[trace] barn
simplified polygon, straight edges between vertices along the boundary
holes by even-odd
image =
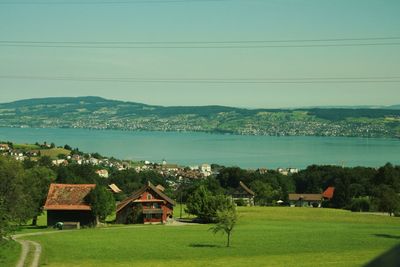
[[[240,180],[239,185],[231,194],[233,199],[237,204],[239,200],[240,201],[243,201],[246,205],[253,206],[254,206],[254,201],[255,193],[250,189],[241,181]]]
[[[85,198],[96,185],[94,184],[50,184],[50,186],[48,194],[44,208],[47,212],[47,227],[54,226],[58,222],[71,222],[78,223],[82,226],[89,225],[94,225],[96,221],[96,217],[92,214],[90,205],[85,202]]]
[[[167,219],[173,216],[173,207],[176,203],[162,192],[162,187],[157,187],[149,182],[140,189],[132,193],[131,196],[127,198],[117,205],[116,218],[116,222],[125,224],[136,223],[166,223]]]

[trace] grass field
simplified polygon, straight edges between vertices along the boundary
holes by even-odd
[[[36,150],[40,149],[40,146],[33,144],[13,144],[14,149],[31,150]]]
[[[56,159],[58,155],[62,154],[64,155],[68,155],[72,152],[68,150],[63,148],[53,148],[51,149],[46,149],[40,150],[41,156],[48,156],[53,159]]]
[[[239,207],[240,220],[233,235],[231,248],[225,248],[225,236],[215,235],[208,231],[209,225],[166,226],[162,225],[138,225],[127,228],[119,227],[73,231],[61,231],[56,234],[29,237],[29,239],[37,241],[43,245],[41,264],[47,266],[206,266],[361,266],[388,249],[400,242],[400,218],[354,213],[341,210],[303,208]]]
[[[5,242],[6,241],[0,241],[0,266],[15,266],[21,251],[21,247],[20,246],[17,242],[13,241],[9,241]]]

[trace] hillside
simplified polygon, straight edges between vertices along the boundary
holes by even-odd
[[[75,97],[31,99],[0,104],[0,127],[39,127],[82,128],[161,131],[193,131],[250,135],[307,136],[346,136],[369,137],[400,137],[400,109],[342,108],[274,109],[248,109],[220,106],[175,106],[171,107],[159,106],[113,100],[90,96],[88,97]]]

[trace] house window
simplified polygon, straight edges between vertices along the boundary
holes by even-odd
[[[152,218],[152,214],[146,214],[146,218],[147,220],[151,220]]]
[[[150,194],[148,194],[147,197],[148,200],[152,199],[152,195]]]
[[[158,203],[154,203],[153,206],[154,209],[159,209],[160,207]]]

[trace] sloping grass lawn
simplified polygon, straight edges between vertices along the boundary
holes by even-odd
[[[63,148],[54,148],[50,149],[44,149],[40,150],[41,156],[48,156],[53,159],[56,159],[58,155],[62,154],[65,155],[70,155],[71,151],[67,150]]]
[[[225,236],[215,235],[208,231],[209,225],[166,226],[162,225],[138,225],[127,228],[117,227],[98,229],[87,229],[28,237],[39,242],[44,246],[41,261],[42,266],[211,266],[361,266],[388,249],[400,242],[400,218],[352,213],[347,211],[326,209],[296,208],[247,207],[239,209],[240,219],[233,236],[231,249],[225,247]]]

